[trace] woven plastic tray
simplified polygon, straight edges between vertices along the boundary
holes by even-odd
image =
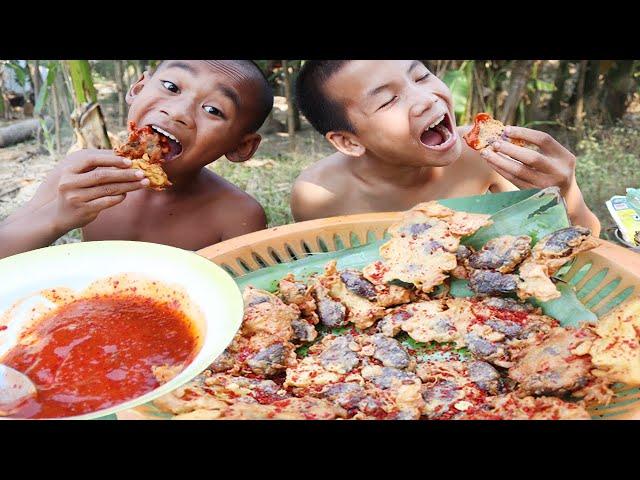
[[[401,218],[401,212],[364,214],[327,218],[271,228],[232,239],[203,249],[197,253],[215,262],[234,276],[240,276],[258,269],[284,262],[299,260],[312,253],[333,251],[365,244],[382,238],[388,227]],[[627,299],[640,296],[640,255],[624,248],[603,240],[598,248],[580,254],[563,278],[576,288],[577,295],[581,302],[599,317]],[[591,412],[594,418],[615,419],[640,419],[640,389],[620,385],[616,390],[616,396],[613,402],[606,406],[592,408]]]

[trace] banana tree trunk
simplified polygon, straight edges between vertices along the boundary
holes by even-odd
[[[55,83],[55,94],[56,94],[58,103],[61,109],[62,118],[69,119],[71,118],[70,94],[66,84],[64,75],[62,69],[59,68],[56,76]],[[64,67],[64,66],[61,61],[61,66]]]
[[[126,126],[127,118],[126,91],[126,86],[124,80],[124,75],[123,60],[115,60],[115,67],[116,85],[118,97],[119,115],[121,125]]]
[[[50,100],[54,117],[55,135],[56,152],[61,153],[61,143],[60,120],[60,109],[57,90],[54,82],[51,87],[52,91],[51,93]]]
[[[634,87],[636,83],[633,76],[634,60],[617,60],[607,73],[605,83],[608,87],[604,93],[600,104],[600,108],[608,120],[615,121],[621,118],[625,113],[631,98],[630,94],[634,91]]]
[[[584,112],[584,94],[586,77],[587,69],[587,60],[581,60],[579,68],[579,74],[577,86],[576,91],[576,106],[574,124],[575,128],[579,131],[581,129]]]
[[[71,116],[71,124],[76,135],[76,143],[70,150],[74,150],[87,148],[106,149],[112,148],[103,114],[97,100],[97,92],[93,84],[89,62],[85,60],[71,60],[67,62],[75,108]]]
[[[39,60],[35,60],[31,70],[32,77],[33,83],[32,82],[33,88],[34,98],[38,100],[42,86],[41,78],[39,68]],[[41,130],[39,128],[36,132],[36,142],[39,147],[42,142]],[[33,116],[38,119],[40,118],[40,113],[35,111],[35,108]]]
[[[569,77],[569,61],[561,60],[560,59],[554,82],[554,91],[549,104],[548,115],[548,120],[555,119],[560,112],[566,82]]]
[[[295,117],[296,113],[294,103],[291,76],[289,69],[289,63],[286,59],[282,61],[282,66],[284,73],[284,81],[285,95],[287,103],[287,127],[289,138],[295,137],[296,125]]]
[[[7,103],[5,99],[4,91],[3,82],[1,74],[0,75],[0,115],[1,113],[3,119],[7,120],[8,118],[9,109],[7,107]]]
[[[512,71],[508,94],[503,109],[500,121],[505,124],[510,124],[514,122],[518,106],[525,92],[527,82],[529,79],[533,65],[533,61],[514,61],[515,65]]]

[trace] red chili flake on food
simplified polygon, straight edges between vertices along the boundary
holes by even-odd
[[[574,336],[577,338],[583,338],[591,336],[590,332],[588,330],[582,329],[578,329],[580,330],[575,331]]]
[[[0,331],[2,331],[8,329],[8,327],[3,325],[4,326],[0,326]]]
[[[506,320],[515,322],[521,324],[525,323],[528,317],[528,313],[525,311],[516,311],[494,308],[496,307],[488,307],[494,316],[502,320]]]
[[[244,349],[243,349],[237,354],[237,358],[240,362],[244,362],[253,352],[250,349],[246,348]]]
[[[197,393],[190,389],[186,389],[184,392],[184,395],[180,398],[183,400],[187,401],[192,400],[196,398],[198,398],[199,395]]]
[[[391,414],[382,409],[381,407],[377,407],[375,410],[366,412],[370,415],[378,419],[383,419],[388,418]]]
[[[568,363],[571,362],[582,359],[584,357],[577,355],[573,354],[563,358],[564,361]]]

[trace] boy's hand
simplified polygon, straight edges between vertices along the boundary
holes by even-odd
[[[575,181],[575,171],[576,157],[547,133],[526,128],[509,126],[505,129],[505,133],[509,138],[521,139],[540,148],[539,152],[529,148],[517,146],[509,142],[498,141],[493,143],[482,151],[481,154],[497,172],[518,187],[523,189],[534,188],[544,188],[552,186],[558,186],[565,197]]]
[[[149,181],[141,170],[131,169],[131,160],[117,156],[110,150],[85,149],[75,152],[68,156],[60,167],[59,177],[54,194],[55,202],[55,218],[54,222],[61,231],[65,231],[84,226],[94,220],[101,211],[121,203],[125,199],[126,193],[148,186]]]

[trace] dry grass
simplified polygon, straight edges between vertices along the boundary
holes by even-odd
[[[295,143],[291,143],[286,134],[277,134],[268,136],[263,139],[262,145],[253,159],[241,164],[235,164],[223,158],[211,165],[211,169],[250,194],[265,208],[269,226],[276,226],[293,222],[289,204],[291,188],[294,180],[305,167],[332,152],[330,147],[323,138],[308,127],[296,134]]]

